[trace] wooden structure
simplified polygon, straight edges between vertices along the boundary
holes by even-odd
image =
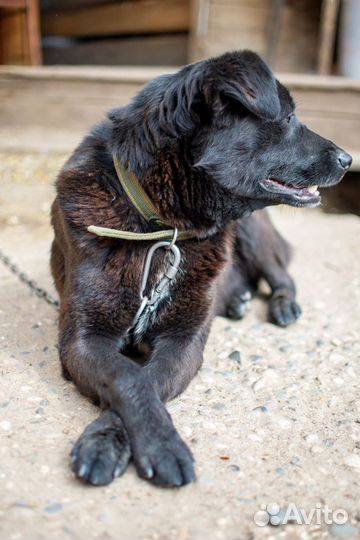
[[[186,64],[188,59],[188,35],[190,23],[190,0],[127,0],[123,1],[85,0],[74,0],[71,4],[66,0],[52,0],[48,9],[44,9],[42,15],[42,33],[44,37],[44,62],[49,65],[63,64],[78,65],[179,65]]]
[[[229,50],[247,48],[254,50],[264,57],[274,70],[304,73],[330,74],[332,70],[333,57],[340,4],[340,0],[295,0],[291,1],[281,0],[192,0],[192,22],[190,56],[193,61],[223,53]]]
[[[4,66],[0,68],[0,101],[2,105],[0,112],[0,149],[70,152],[80,141],[90,127],[103,118],[108,110],[126,104],[144,84],[154,77],[168,71],[157,68],[101,68],[71,67],[13,68]],[[333,140],[355,157],[354,169],[360,170],[360,118],[359,114],[360,82],[339,77],[326,77],[291,74],[283,74],[278,77],[287,85],[294,96],[297,103],[298,115],[308,126],[328,138]]]
[[[341,0],[41,0],[41,33],[40,30],[38,0],[0,0],[0,64],[41,64],[41,42],[45,65],[181,65],[188,62],[216,55],[229,50],[247,48],[255,50],[265,58],[275,71],[328,74],[333,72],[333,60]]]
[[[42,63],[41,43],[38,0],[0,0],[0,64],[25,64],[38,65]]]
[[[116,1],[92,5],[85,7],[74,8],[62,10],[54,9],[44,11],[42,22],[42,32],[44,36],[78,37],[111,35],[168,33],[185,31],[189,30],[189,2],[185,0],[140,0],[134,1],[129,0],[125,1]]]

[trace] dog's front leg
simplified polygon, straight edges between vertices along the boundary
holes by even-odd
[[[270,286],[272,293],[270,299],[269,310],[270,320],[280,326],[285,327],[295,322],[301,316],[301,309],[296,300],[296,288],[293,280],[285,268],[281,265],[277,263],[264,265],[263,276]]]
[[[201,366],[203,361],[203,353],[210,326],[208,322],[195,334],[187,337],[183,336],[179,337],[175,332],[173,336],[162,336],[157,339],[153,352],[149,361],[144,368],[158,394],[163,401],[169,401],[184,391]]]
[[[59,346],[62,362],[74,381],[83,393],[89,396],[98,398],[100,402],[108,411],[86,430],[75,447],[73,454],[73,471],[87,482],[100,485],[108,483],[125,469],[129,458],[129,442],[135,464],[139,475],[150,480],[156,485],[171,486],[178,486],[186,484],[194,480],[193,458],[189,450],[176,431],[170,417],[165,408],[146,371],[119,352],[120,347],[117,339],[98,335],[87,335]]]

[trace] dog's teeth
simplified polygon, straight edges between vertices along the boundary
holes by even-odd
[[[318,186],[316,185],[314,186],[310,186],[308,189],[309,192],[316,194],[318,191]]]

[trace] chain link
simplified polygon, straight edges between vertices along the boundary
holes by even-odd
[[[0,260],[12,273],[18,277],[20,281],[27,285],[32,292],[34,292],[37,297],[41,298],[50,305],[57,309],[58,309],[59,305],[59,301],[57,300],[43,288],[39,287],[35,280],[31,279],[14,264],[8,256],[6,256],[0,249]]]

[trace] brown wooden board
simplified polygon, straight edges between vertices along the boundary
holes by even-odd
[[[92,125],[104,118],[109,109],[124,105],[140,90],[144,83],[155,76],[169,71],[168,68],[67,68],[4,68],[0,69],[0,149],[31,149],[39,151],[60,150],[71,151]],[[360,84],[355,81],[338,77],[326,77],[290,75],[279,75],[279,79],[287,85],[294,96],[297,103],[299,117],[312,128],[324,136],[333,140],[340,146],[354,155],[358,160],[353,168],[359,169],[360,165],[360,118],[358,105],[360,94]]]
[[[24,11],[0,9],[0,64],[11,64],[20,65],[28,63],[29,59],[28,49],[24,33],[26,21],[25,20],[25,16]]]
[[[191,35],[190,58],[194,60],[216,55],[231,50],[248,48],[254,50],[266,58],[268,51],[268,39],[273,7],[273,0],[193,0],[191,20]],[[315,71],[317,58],[316,54],[318,37],[318,28],[320,13],[320,0],[296,0],[296,2],[284,2],[279,23],[279,33],[275,41],[272,68],[279,71],[308,72]]]
[[[113,39],[104,39],[92,41],[80,41],[70,40],[57,46],[56,42],[52,46],[49,39],[43,49],[44,63],[50,65],[131,65],[135,66],[154,65],[181,65],[187,62],[188,34],[180,34],[121,38]]]
[[[158,33],[179,32],[188,31],[190,13],[189,0],[139,0],[135,2],[127,1],[96,5],[85,8],[51,12],[44,12],[42,19],[42,35],[49,36],[77,37],[128,34]]]

